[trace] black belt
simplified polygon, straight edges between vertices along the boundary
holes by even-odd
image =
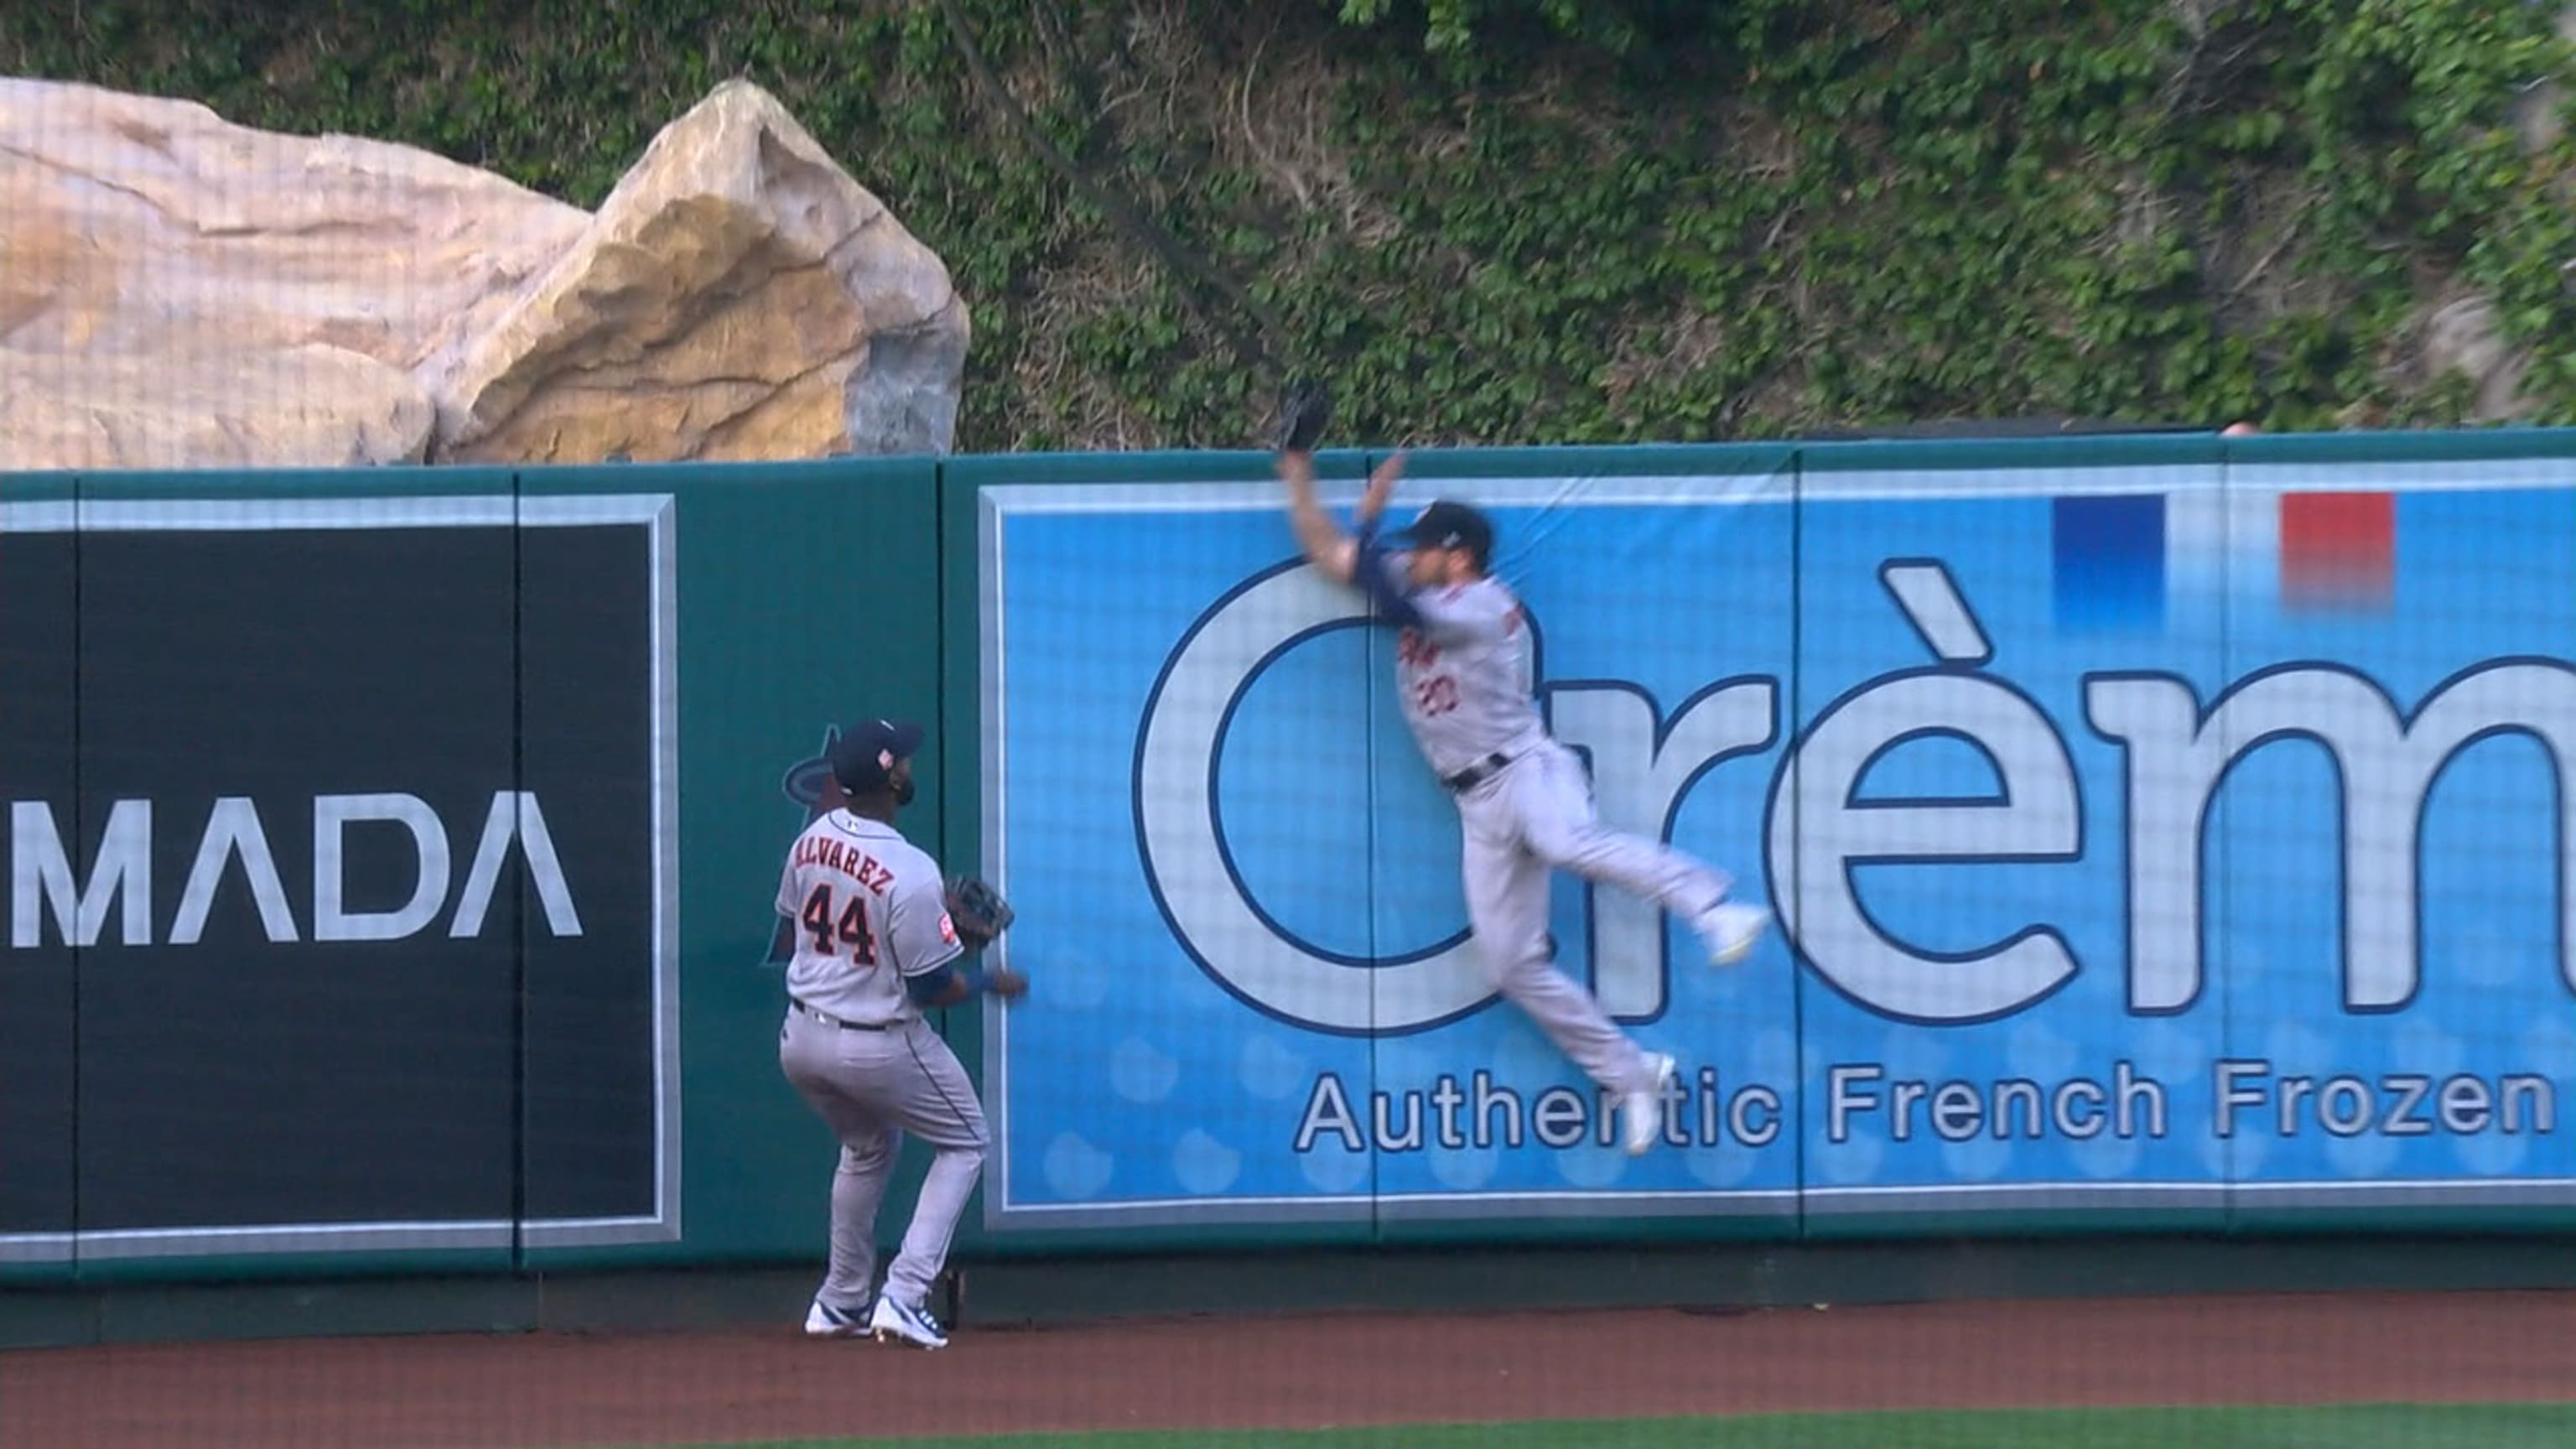
[[[898,1023],[868,1023],[844,1020],[823,1012],[801,1001],[791,998],[791,1004],[798,1010],[819,1022],[845,1030],[880,1032],[894,1030]]]
[[[1516,757],[1496,751],[1474,765],[1440,779],[1443,786],[1454,793],[1462,793],[1491,778],[1513,762]]]

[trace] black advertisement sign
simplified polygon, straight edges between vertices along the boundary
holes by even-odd
[[[0,1255],[25,1260],[280,1251],[600,1244],[676,1238],[675,738],[668,499],[500,497],[94,502],[53,528],[30,506],[0,541],[0,685],[11,711],[0,775],[8,790],[9,935],[0,972]]]

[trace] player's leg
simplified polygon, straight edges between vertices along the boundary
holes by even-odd
[[[1462,801],[1464,889],[1475,945],[1489,980],[1588,1076],[1605,1088],[1626,1093],[1653,1080],[1653,1061],[1612,1022],[1593,997],[1555,965],[1548,930],[1550,885],[1548,865],[1521,846],[1507,809],[1491,796]]]
[[[835,1177],[831,1205],[831,1269],[819,1299],[851,1315],[850,1331],[857,1332],[868,1307],[876,1260],[876,1221],[899,1155],[902,1133],[892,1126],[868,1122],[844,1137],[841,1164]]]
[[[1560,745],[1543,746],[1506,775],[1503,781],[1531,850],[1547,863],[1592,882],[1611,885],[1658,904],[1700,935],[1712,959],[1725,964],[1742,958],[1754,945],[1769,916],[1760,909],[1728,901],[1733,881],[1725,871],[1658,841],[1610,828],[1598,820],[1590,783],[1577,756]]]
[[[906,1058],[889,1077],[898,1094],[891,1106],[895,1121],[936,1149],[901,1247],[890,1267],[870,1325],[883,1337],[896,1337],[926,1348],[945,1345],[945,1331],[925,1308],[930,1286],[945,1264],[957,1224],[979,1179],[990,1141],[984,1115],[966,1073],[944,1041],[925,1024],[917,1024],[905,1033],[885,1033],[887,1044]]]
[[[864,1333],[875,1266],[875,1221],[900,1148],[900,1132],[868,1109],[861,1084],[851,1081],[840,1063],[840,1031],[791,1011],[781,1033],[781,1067],[791,1084],[831,1129],[842,1149],[830,1196],[829,1267],[807,1315],[806,1333],[820,1337],[853,1336]]]

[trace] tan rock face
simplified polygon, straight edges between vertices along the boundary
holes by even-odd
[[[942,264],[846,174],[776,102],[753,86],[733,82],[663,131],[607,200],[586,232],[496,325],[470,340],[434,388],[463,411],[445,422],[444,445],[459,459],[596,457],[614,451],[645,459],[811,456],[837,451],[942,450],[953,434],[955,373],[963,364],[967,321]],[[890,366],[875,387],[903,416],[851,421],[853,386],[880,350]],[[926,351],[940,361],[923,376],[915,355]]]
[[[0,79],[0,322],[7,345],[29,350],[147,350],[172,329],[221,335],[245,349],[325,342],[409,371],[445,340],[480,330],[507,307],[510,293],[569,246],[588,222],[583,211],[417,149],[342,137],[298,138],[232,125],[201,105],[55,83]]]
[[[424,461],[435,417],[430,398],[407,373],[360,354],[318,343],[257,350],[186,344],[174,351],[35,353],[0,347],[0,442],[10,457],[40,459],[42,468],[80,470],[353,466]]]
[[[201,106],[43,82],[0,80],[0,336],[14,385],[84,387],[86,395],[13,400],[5,416],[86,420],[0,428],[0,468],[76,467],[104,452],[174,466],[256,463],[262,408],[283,409],[276,431],[312,457],[319,420],[339,415],[353,461],[596,461],[621,452],[638,459],[745,459],[945,450],[950,444],[970,327],[944,267],[762,90],[729,82],[665,130],[594,217],[485,173],[410,148],[342,137],[289,137],[228,124]],[[230,395],[228,431],[188,426],[176,398],[208,402],[200,380],[175,376],[174,337],[230,374],[276,381]],[[389,384],[313,348],[371,360],[413,381],[401,409]],[[340,398],[288,398],[279,388],[330,375],[348,388]],[[408,441],[410,407],[433,404],[425,449]]]

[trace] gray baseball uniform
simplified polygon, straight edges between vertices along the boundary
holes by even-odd
[[[1450,588],[1414,589],[1403,576],[1403,559],[1385,555],[1365,539],[1358,566],[1376,573],[1361,585],[1399,625],[1397,667],[1401,705],[1424,757],[1456,799],[1462,822],[1464,887],[1470,924],[1489,978],[1598,1084],[1621,1092],[1653,1087],[1654,1064],[1552,960],[1548,927],[1552,867],[1651,899],[1688,921],[1697,921],[1726,896],[1731,881],[1723,872],[1659,843],[1608,829],[1597,820],[1588,777],[1577,755],[1549,737],[1535,704],[1532,643],[1521,604],[1504,583],[1489,577]]]
[[[785,976],[790,1002],[779,1040],[782,1071],[843,1144],[831,1200],[830,1271],[818,1300],[842,1310],[865,1307],[875,1264],[874,1222],[906,1131],[936,1148],[900,1251],[888,1270],[885,1292],[906,1304],[920,1304],[944,1264],[957,1223],[980,1176],[989,1138],[980,1104],[962,1066],[907,994],[904,980],[933,971],[961,955],[937,863],[884,823],[834,809],[800,834],[786,862],[776,908],[798,926],[798,946]]]

